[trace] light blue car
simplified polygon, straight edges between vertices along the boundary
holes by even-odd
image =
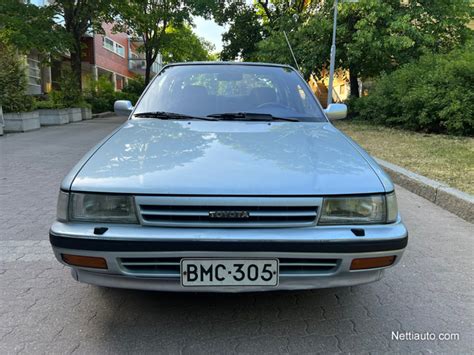
[[[364,150],[334,127],[328,120],[346,117],[346,105],[334,104],[323,110],[304,80],[293,68],[283,65],[247,63],[216,63],[187,63],[168,65],[151,82],[135,107],[128,101],[116,101],[116,113],[129,116],[129,120],[89,152],[63,180],[59,196],[57,221],[51,227],[50,240],[58,260],[72,268],[72,276],[79,281],[102,286],[167,291],[239,292],[306,289],[355,285],[379,280],[386,269],[400,261],[408,240],[407,231],[399,216],[393,182]]]

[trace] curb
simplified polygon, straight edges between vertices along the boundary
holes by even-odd
[[[437,181],[425,177],[393,164],[380,159],[375,159],[380,165],[390,176],[395,184],[397,184],[414,193],[430,201],[448,211],[458,216],[471,223],[474,223],[474,196],[468,194]]]
[[[115,114],[114,112],[106,111],[108,112],[97,113],[92,115],[92,118],[104,118],[111,117],[115,116]]]

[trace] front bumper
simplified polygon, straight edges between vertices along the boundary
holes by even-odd
[[[149,290],[192,292],[243,292],[304,289],[349,286],[376,281],[383,276],[384,268],[350,271],[352,259],[374,257],[397,256],[393,265],[399,262],[407,244],[408,236],[404,225],[399,220],[396,224],[367,226],[338,226],[310,228],[264,229],[205,229],[145,227],[134,225],[101,225],[82,223],[54,223],[50,232],[50,240],[57,259],[64,264],[61,254],[103,257],[107,260],[108,270],[85,268],[73,267],[72,274],[77,281],[103,286]],[[261,286],[257,287],[196,287],[188,288],[181,286],[179,275],[167,276],[137,274],[123,267],[121,260],[125,258],[185,258],[184,257],[231,258],[261,258],[326,259],[337,260],[337,267],[320,273],[304,274],[281,274],[278,287]],[[109,229],[102,235],[94,234],[95,227],[106,227]],[[358,229],[363,228],[366,236],[358,237],[352,232],[354,228]]]

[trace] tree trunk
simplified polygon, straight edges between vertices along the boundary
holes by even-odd
[[[146,60],[145,77],[145,87],[150,82],[151,78],[151,68],[153,63],[151,61],[151,63],[147,60]]]
[[[74,38],[74,44],[73,49],[70,54],[71,58],[71,66],[72,74],[76,82],[77,86],[81,91],[82,89],[82,82],[81,77],[82,69],[81,54],[82,44],[79,36],[79,38]]]
[[[359,98],[360,97],[359,92],[359,84],[358,80],[357,71],[353,69],[350,68],[349,70],[350,78],[350,96],[353,97]]]
[[[145,48],[145,59],[146,63],[145,74],[145,86],[146,84],[147,86],[151,79],[151,70],[153,63],[153,58],[151,50],[147,48],[146,50]]]

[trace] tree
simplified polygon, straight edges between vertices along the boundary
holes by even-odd
[[[211,59],[211,55],[215,48],[213,44],[196,35],[189,26],[185,25],[178,27],[169,27],[166,33],[166,38],[165,36],[161,52],[164,58],[172,58],[172,60],[176,62],[195,61],[207,61]]]
[[[357,4],[344,4],[341,8],[341,16],[338,25],[344,33],[339,39],[340,43],[339,67],[348,69],[350,73],[351,92],[353,96],[359,97],[358,78],[365,79],[375,77],[383,73],[389,73],[397,69],[402,65],[416,60],[425,53],[445,53],[464,43],[469,36],[470,31],[466,25],[472,15],[472,9],[466,0],[409,1],[407,5],[397,0],[383,1],[363,0]]]
[[[144,54],[146,63],[145,72],[145,83],[148,84],[151,78],[151,69],[164,45],[168,30],[173,26],[179,27],[186,21],[190,21],[192,9],[189,2],[178,0],[132,0],[128,1],[117,1],[115,4],[115,13],[117,14],[115,30],[120,31],[127,31],[142,42],[140,49]]]
[[[71,61],[71,69],[77,86],[81,89],[81,71],[82,37],[90,30],[102,32],[101,22],[111,19],[110,12],[110,5],[112,0],[55,0],[51,5],[39,7],[31,4],[26,4],[18,0],[1,0],[0,7],[0,36],[8,43],[12,44],[21,52],[26,53],[34,49],[40,52],[52,55],[64,53],[66,49],[70,51]]]
[[[237,2],[230,0],[227,3],[224,1],[219,2],[226,5],[217,8],[214,14],[214,18],[221,24],[225,23],[229,24],[229,30],[222,35],[224,46],[220,57],[224,60],[240,59],[253,61],[258,60],[258,42],[273,35],[283,35],[282,30],[290,30],[291,27],[303,22],[305,16],[302,16],[307,9],[312,7],[317,1],[311,2],[307,0],[275,0],[271,2],[268,0],[259,0],[250,5],[244,2]]]
[[[47,53],[51,55],[57,54],[64,50],[67,46],[67,37],[61,26],[57,25],[54,19],[55,11],[50,7],[39,7],[16,0],[2,0],[0,3],[0,38],[4,44],[8,44],[12,46],[21,53],[28,53],[34,49],[40,53]]]
[[[64,29],[70,38],[69,47],[72,73],[78,88],[82,88],[81,73],[82,66],[81,62],[82,50],[82,45],[81,38],[90,30],[100,33],[103,31],[102,26],[103,21],[111,20],[111,0],[55,0],[51,7],[59,17],[64,19],[63,25]]]
[[[383,73],[388,73],[428,52],[446,52],[465,42],[473,33],[465,26],[474,11],[467,0],[422,0],[403,2],[399,0],[359,0],[359,3],[340,3],[337,29],[337,54],[336,61],[337,67],[350,71],[351,95],[358,96],[358,78],[365,79],[375,77]],[[319,74],[329,66],[332,26],[333,1],[314,1],[308,2],[277,0],[271,2],[260,0],[255,10],[264,26],[263,39],[257,44],[254,56],[257,60],[279,62],[288,64],[293,62],[282,31],[286,31],[303,72],[307,78],[312,73]]]
[[[244,5],[239,8],[237,8],[228,31],[222,35],[223,47],[221,54],[221,60],[232,60],[238,58],[246,60],[252,60],[257,49],[257,44],[262,38],[262,33],[263,29],[257,14],[252,7]]]

